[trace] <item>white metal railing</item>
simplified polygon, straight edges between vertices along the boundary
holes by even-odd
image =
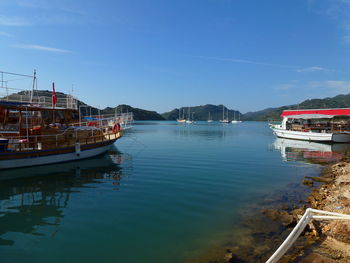
[[[1,92],[0,95],[1,100],[9,102],[16,102],[32,104],[43,107],[53,107],[53,100],[51,96],[35,96],[19,94],[14,94],[2,96]],[[60,94],[60,97],[57,97],[57,101],[55,107],[60,108],[73,109],[77,109],[77,101],[74,97],[70,95],[66,95],[62,98]]]
[[[0,71],[0,101],[26,103],[42,107],[53,107],[71,109],[78,109],[78,105],[77,100],[72,95],[68,95],[60,93],[56,93],[57,103],[53,106],[53,99],[50,93],[41,97],[39,93],[43,91],[37,91],[37,80],[35,70],[33,76]],[[14,81],[17,83],[15,89],[12,84]]]
[[[325,211],[308,208],[298,223],[292,231],[281,245],[275,252],[265,263],[274,263],[278,262],[287,251],[293,244],[297,239],[303,231],[307,225],[312,219],[319,220],[350,220],[350,215],[343,214]]]

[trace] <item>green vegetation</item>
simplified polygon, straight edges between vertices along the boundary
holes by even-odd
[[[336,108],[350,108],[350,94],[345,95],[339,95],[334,97],[321,99],[316,99],[306,100],[302,103],[288,106],[284,106],[276,108],[268,108],[260,111],[254,112],[249,112],[243,115],[242,119],[244,120],[259,121],[276,120],[280,119],[280,116],[283,110],[309,109],[313,109]]]

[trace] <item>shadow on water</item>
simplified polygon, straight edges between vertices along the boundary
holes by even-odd
[[[40,236],[45,235],[37,231],[39,226],[49,226],[58,228],[64,216],[63,210],[68,206],[72,194],[80,192],[82,188],[92,188],[103,182],[110,182],[117,191],[123,174],[123,171],[120,165],[132,161],[130,156],[124,155],[115,150],[99,157],[73,162],[35,167],[2,171],[0,177],[0,246],[11,246],[15,244],[15,241],[3,237],[5,234],[13,232],[30,234],[34,236]]]

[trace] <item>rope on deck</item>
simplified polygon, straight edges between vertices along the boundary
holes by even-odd
[[[275,252],[265,263],[276,263],[287,251],[293,244],[297,239],[303,231],[308,223],[313,219],[318,220],[350,220],[350,215],[343,214],[325,211],[308,208],[298,223],[292,231],[281,245]]]

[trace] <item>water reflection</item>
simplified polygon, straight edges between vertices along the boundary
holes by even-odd
[[[331,162],[338,161],[342,158],[344,154],[350,150],[350,144],[329,144],[314,142],[294,140],[279,138],[277,138],[274,143],[270,145],[272,149],[280,151],[284,161],[301,161],[311,163],[327,163]]]
[[[99,157],[74,162],[30,168],[1,171],[0,177],[0,246],[10,246],[15,244],[16,239],[12,240],[10,236],[14,233],[24,233],[36,236],[45,234],[40,232],[40,227],[53,227],[52,233],[44,233],[54,235],[64,216],[64,209],[68,206],[72,194],[80,192],[85,188],[90,188],[97,187],[97,184],[108,182],[113,186],[113,190],[118,190],[123,171],[120,165],[131,162],[130,156],[126,156],[117,152],[110,153]],[[22,177],[19,179],[13,179],[16,177]]]
[[[181,124],[183,123],[175,124],[178,126],[176,130],[174,128],[173,132],[176,132],[178,136],[183,137],[200,137],[206,140],[218,140],[216,139],[222,140],[229,136],[235,136],[239,134],[239,127],[229,124],[224,123],[224,124],[216,122],[217,123],[197,122],[193,124]]]

